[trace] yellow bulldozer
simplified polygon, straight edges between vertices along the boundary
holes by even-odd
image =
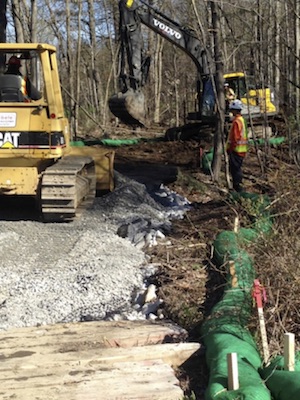
[[[36,43],[27,44],[13,43],[0,43],[0,60],[2,68],[0,75],[0,196],[33,196],[37,201],[43,221],[70,221],[94,200],[97,190],[113,190],[113,172],[114,152],[106,149],[87,146],[72,146],[68,119],[65,116],[57,63],[56,48],[52,45]],[[9,65],[5,72],[5,65]]]

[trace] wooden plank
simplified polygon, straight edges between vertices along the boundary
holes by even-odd
[[[148,346],[128,348],[114,348],[82,350],[79,345],[76,351],[61,353],[53,351],[50,346],[41,347],[37,346],[29,351],[20,347],[20,351],[15,352],[8,349],[1,353],[0,364],[0,378],[4,377],[6,373],[13,374],[12,370],[23,371],[26,377],[30,376],[31,372],[38,369],[40,374],[51,374],[51,370],[53,370],[61,367],[65,368],[77,366],[80,359],[80,368],[89,368],[92,366],[108,366],[113,365],[118,362],[135,362],[145,360],[151,360],[160,359],[174,368],[178,367],[198,351],[200,348],[200,343],[177,343],[175,344],[160,344],[153,346]]]
[[[239,389],[239,381],[238,368],[237,353],[230,353],[228,354],[227,355],[228,377],[228,390],[235,390]]]
[[[20,338],[21,338],[27,351],[36,346],[38,341],[40,346],[50,345],[56,347],[56,352],[77,351],[79,341],[82,349],[96,348],[117,347],[128,347],[139,346],[169,342],[183,341],[187,336],[187,332],[174,324],[168,323],[160,323],[141,321],[134,322],[130,321],[113,322],[107,321],[93,321],[92,322],[61,324],[36,327],[17,328],[0,332],[0,355],[5,348],[20,349]]]
[[[145,371],[148,366],[158,365],[168,365],[159,360],[117,363],[112,366],[101,365],[99,368],[90,366],[89,369],[81,367],[81,363],[75,367],[70,369],[60,368],[48,370],[48,374],[43,375],[39,369],[31,369],[29,368],[21,370],[22,374],[15,376],[9,375],[9,371],[7,371],[6,376],[0,376],[0,382],[1,388],[5,387],[6,390],[23,389],[40,386],[56,386],[79,383],[83,381],[88,382],[95,379],[104,379],[114,381],[116,376],[120,376],[121,372],[124,376],[124,378],[128,378],[128,376],[133,374],[137,377],[130,379],[135,380],[139,376],[139,372],[136,367],[137,365]],[[172,371],[173,381],[174,379],[174,370],[167,368],[168,371]]]
[[[200,347],[199,343],[161,343],[174,338],[178,339],[183,334],[182,329],[172,324],[161,324],[145,322],[94,322],[56,325],[15,329],[0,333],[0,398],[4,400],[12,399],[17,400],[114,400],[177,400],[184,398],[173,368],[179,366],[195,353]],[[125,348],[116,345],[125,343]]]
[[[47,381],[41,382],[38,375],[35,380],[26,381],[16,380],[7,383],[7,382],[1,384],[0,395],[1,399],[6,400],[10,399],[19,400],[113,400],[174,400],[183,398],[183,393],[171,367],[158,360],[153,362],[125,363],[119,365],[113,370],[106,370],[96,371],[90,370],[89,374],[74,373],[73,375],[65,374],[62,378],[60,384],[53,384],[51,376]]]
[[[284,336],[284,369],[288,371],[294,371],[295,369],[295,334],[291,333],[285,333]]]

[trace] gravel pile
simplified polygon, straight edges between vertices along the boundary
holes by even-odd
[[[138,308],[133,295],[143,288],[147,279],[155,272],[155,268],[148,262],[143,249],[145,245],[155,245],[157,240],[170,229],[171,219],[181,217],[189,205],[185,200],[161,187],[150,195],[144,185],[117,174],[115,191],[103,197],[96,198],[92,209],[87,211],[78,219],[69,223],[52,223],[44,224],[38,221],[26,220],[17,221],[5,220],[0,221],[1,264],[0,273],[0,330],[17,327],[89,320],[146,318],[149,312]]]

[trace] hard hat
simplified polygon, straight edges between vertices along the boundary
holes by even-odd
[[[243,109],[243,105],[241,101],[238,99],[233,101],[232,101],[229,106],[229,109],[234,110],[241,110]]]
[[[225,88],[226,87],[229,87],[229,83],[224,83]]]
[[[21,66],[21,62],[19,58],[15,56],[13,56],[9,59],[8,64],[9,65]]]

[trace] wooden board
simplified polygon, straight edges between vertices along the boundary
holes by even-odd
[[[57,346],[61,352],[66,351],[76,350],[79,342],[82,348],[97,347],[128,347],[139,346],[169,342],[183,342],[187,337],[187,332],[179,326],[169,323],[160,323],[139,321],[135,322],[125,321],[116,322],[104,321],[94,321],[90,322],[51,325],[36,327],[21,328],[11,329],[7,332],[0,332],[0,349],[14,346],[14,340],[18,345],[21,337],[26,344],[26,347],[35,346],[37,340],[42,345],[46,345]]]
[[[183,392],[173,370],[197,352],[200,346],[198,343],[177,343],[185,331],[171,324],[160,324],[144,322],[107,322],[101,321],[72,324],[63,324],[39,327],[13,329],[0,333],[0,398],[4,400],[8,399],[21,400],[102,400],[128,400],[133,399],[170,400],[183,399]],[[163,343],[172,341],[172,337],[175,343]]]

